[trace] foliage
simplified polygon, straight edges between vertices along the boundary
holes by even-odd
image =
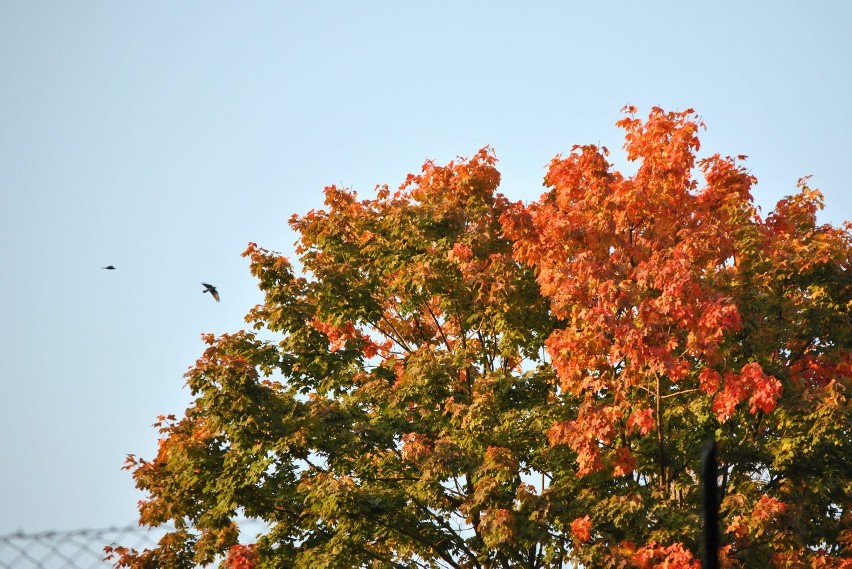
[[[221,559],[224,567],[561,567],[570,560],[592,567],[697,567],[699,530],[697,477],[700,446],[713,433],[721,447],[723,559],[727,566],[820,567],[852,562],[852,440],[849,393],[852,388],[852,291],[850,231],[816,224],[822,197],[805,182],[762,220],[751,201],[752,176],[729,156],[697,160],[699,122],[692,111],[669,114],[654,108],[645,122],[630,108],[623,121],[628,159],[639,166],[631,177],[612,169],[606,149],[586,145],[554,159],[545,180],[548,190],[537,203],[513,204],[496,191],[500,179],[490,149],[442,167],[429,162],[395,192],[381,186],[372,200],[333,186],[325,189],[325,209],[292,218],[302,275],[283,256],[251,244],[245,253],[266,300],[247,315],[251,330],[205,338],[209,348],[185,376],[195,399],[182,417],[160,417],[160,449],[152,461],[130,456],[127,466],[147,498],[140,503],[141,524],[175,524],[156,549],[140,552],[120,547],[110,552],[120,567],[189,567]],[[241,515],[266,521],[269,530],[243,545],[235,518]]]
[[[551,471],[553,458],[545,433],[551,419],[555,377],[542,360],[543,344],[553,325],[532,273],[513,259],[512,244],[503,236],[499,218],[511,204],[495,191],[500,179],[491,153],[485,149],[470,160],[442,167],[426,164],[421,176],[411,176],[398,192],[379,187],[376,199],[359,201],[354,192],[326,187],[326,209],[290,220],[300,237],[298,252],[306,276],[296,276],[287,259],[252,244],[245,253],[267,299],[247,316],[254,330],[206,339],[210,347],[186,376],[196,400],[182,419],[164,418],[160,451],[153,461],[130,458],[137,484],[151,495],[141,507],[141,522],[154,525],[169,520],[197,531],[198,540],[163,543],[162,552],[129,552],[119,561],[130,566],[154,566],[164,553],[194,563],[207,562],[236,543],[231,521],[238,512],[268,521],[271,530],[254,545],[260,567],[353,567],[482,566],[541,563],[556,556],[545,513],[548,504],[530,483],[532,473]]]
[[[655,108],[643,123],[631,108],[619,124],[626,132],[627,158],[638,165],[635,175],[625,177],[608,163],[606,148],[576,147],[569,156],[554,158],[546,177],[547,192],[535,203],[505,217],[519,259],[533,267],[559,325],[546,343],[563,393],[570,395],[564,405],[568,419],[557,421],[547,433],[553,445],[567,445],[576,455],[578,479],[565,492],[582,505],[575,515],[586,514],[579,555],[589,567],[620,563],[627,552],[636,565],[694,566],[698,548],[698,457],[701,444],[711,433],[719,440],[722,462],[722,524],[725,562],[730,566],[820,566],[821,559],[850,555],[852,440],[849,397],[852,386],[852,284],[849,225],[843,230],[815,223],[822,196],[802,179],[798,193],[781,201],[765,220],[758,215],[749,192],[756,180],[733,158],[716,155],[697,161],[699,121],[691,110],[671,114]],[[703,186],[692,177],[696,168],[703,174]]]

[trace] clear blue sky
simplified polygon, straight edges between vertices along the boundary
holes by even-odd
[[[805,174],[827,197],[822,220],[837,224],[852,217],[849,179],[852,125],[852,2],[728,2],[498,2],[235,2],[213,1],[149,2],[4,0],[0,2],[0,470],[0,533],[105,526],[135,522],[138,493],[121,465],[127,452],[151,458],[156,447],[155,416],[182,412],[189,399],[182,375],[201,353],[200,333],[236,331],[260,296],[240,254],[250,240],[288,254],[294,237],[285,224],[290,215],[321,205],[322,187],[335,182],[369,193],[377,183],[397,185],[429,157],[441,163],[489,144],[496,150],[503,175],[502,191],[512,199],[536,199],[548,160],[578,143],[603,143],[622,164],[621,135],[614,125],[624,104],[698,110],[707,124],[701,154],[746,154],[759,183],[754,196],[765,212]],[[219,286],[221,304],[202,293],[201,280]]]

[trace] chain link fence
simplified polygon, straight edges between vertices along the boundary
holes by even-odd
[[[139,549],[154,547],[164,531],[151,531],[134,525],[120,528],[92,529],[30,533],[18,532],[0,536],[0,569],[100,569],[113,566],[105,560],[104,546],[118,544]]]
[[[170,529],[161,527],[150,529],[132,525],[131,526],[63,531],[49,531],[34,533],[17,532],[0,536],[0,569],[103,569],[113,567],[112,563],[104,560],[105,556],[104,547],[110,545],[119,545],[140,550],[155,547],[160,538]],[[249,539],[264,528],[263,523],[255,520],[243,520],[238,522],[241,530],[241,535]]]

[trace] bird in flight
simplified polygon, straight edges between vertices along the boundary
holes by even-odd
[[[205,288],[204,292],[202,293],[210,292],[214,299],[218,302],[220,301],[220,298],[216,288],[212,285],[205,283],[201,283]]]
[[[102,267],[102,269],[110,270],[114,270],[117,268],[112,265],[107,265],[109,266]]]

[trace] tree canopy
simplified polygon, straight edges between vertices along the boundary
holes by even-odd
[[[700,530],[698,475],[701,445],[711,434],[718,441],[722,567],[852,567],[852,224],[839,228],[817,223],[823,197],[804,180],[764,218],[752,201],[754,178],[743,165],[745,157],[697,157],[701,123],[696,113],[652,109],[646,120],[628,107],[622,121],[631,176],[615,170],[604,147],[578,146],[551,162],[539,201],[514,204],[497,190],[500,178],[491,149],[442,166],[429,162],[394,191],[383,185],[368,200],[335,185],[325,189],[325,207],[290,219],[297,234],[298,269],[283,256],[252,243],[244,253],[266,299],[247,314],[248,330],[206,337],[207,349],[185,376],[194,399],[182,417],[160,416],[158,454],[151,460],[130,456],[127,465],[146,497],[140,504],[140,524],[175,524],[154,550],[109,549],[118,567],[190,567],[219,560],[226,567],[556,568],[575,561],[587,567],[698,567]],[[238,518],[262,519],[268,529],[257,536],[239,534]]]

